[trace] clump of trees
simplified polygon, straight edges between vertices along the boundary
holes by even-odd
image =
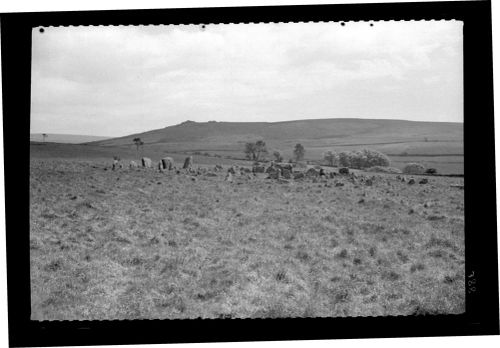
[[[374,167],[390,167],[390,159],[384,154],[378,151],[369,149],[360,149],[362,150],[350,151],[344,151],[337,153],[333,151],[328,151],[324,153],[323,158],[329,165],[353,168],[358,169],[362,169]]]
[[[256,142],[249,142],[245,144],[245,149],[244,151],[246,156],[248,160],[258,161],[264,159],[268,152],[266,145],[266,144],[263,140],[259,140]]]
[[[408,174],[422,174],[425,172],[425,168],[422,164],[416,163],[407,163],[403,169],[403,173]]]
[[[323,158],[327,165],[331,166],[335,166],[338,165],[339,158],[338,153],[337,153],[334,151],[327,151],[323,154]]]
[[[282,154],[281,151],[277,150],[276,149],[273,153],[273,155],[275,159],[275,161],[279,163],[279,162],[283,162],[284,159]]]

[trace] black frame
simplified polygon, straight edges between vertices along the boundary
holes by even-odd
[[[116,344],[144,344],[194,342],[256,341],[352,338],[488,335],[499,335],[499,319],[495,177],[491,9],[490,1],[446,2],[322,5],[140,10],[28,13],[1,14],[4,154],[5,164],[16,162],[15,166],[5,166],[6,229],[9,338],[9,346],[42,346]],[[465,168],[467,187],[465,192],[466,296],[466,313],[459,315],[376,317],[277,319],[153,320],[133,321],[30,321],[29,236],[29,145],[27,139],[19,142],[19,136],[30,131],[31,29],[36,27],[81,25],[196,24],[227,23],[319,21],[447,20],[453,19],[464,21],[464,122]]]

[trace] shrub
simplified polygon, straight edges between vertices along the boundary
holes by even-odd
[[[437,169],[433,168],[429,168],[424,172],[427,174],[437,174]]]
[[[371,172],[388,173],[397,174],[401,174],[402,172],[399,168],[389,167],[375,166],[373,167],[367,168],[366,171]]]
[[[390,167],[390,161],[388,157],[384,154],[380,152],[374,150],[368,149],[363,149],[352,152],[345,151],[338,154],[338,164],[343,167],[347,167],[361,169],[373,167],[377,166],[380,167]]]
[[[416,163],[410,163],[406,164],[403,170],[403,173],[408,174],[423,174],[425,170],[425,168],[422,164]]]
[[[283,162],[283,157],[280,151],[278,150],[277,150],[273,152],[273,155],[275,159],[275,161],[279,163],[279,162]]]

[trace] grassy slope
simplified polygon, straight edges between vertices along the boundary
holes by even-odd
[[[453,178],[431,178],[430,184],[409,186],[396,180],[394,176],[377,176],[373,186],[354,185],[345,178],[331,180],[327,183],[297,182],[281,185],[262,178],[249,180],[238,177],[234,183],[224,182],[222,177],[198,177],[193,182],[189,176],[161,174],[153,170],[119,171],[103,170],[106,163],[97,157],[87,160],[42,158],[31,159],[30,186],[30,239],[32,294],[32,319],[122,319],[147,318],[329,316],[386,315],[424,313],[462,313],[465,307],[463,191],[448,186],[464,180]],[[344,182],[344,187],[334,187],[333,181]]]
[[[91,143],[105,147],[132,147],[134,137],[139,137],[146,143],[144,147],[146,152],[180,153],[199,152],[242,158],[245,142],[264,139],[268,146],[269,151],[280,150],[286,159],[292,158],[294,145],[301,142],[306,147],[306,160],[320,160],[326,150],[347,151],[368,147],[392,156],[404,154],[425,156],[417,161],[433,166],[443,173],[463,174],[463,158],[450,160],[449,155],[463,156],[463,125],[458,123],[417,122],[397,120],[342,119],[321,119],[270,123],[251,123],[210,122],[206,123],[186,122],[182,124],[138,134]],[[394,166],[402,168],[406,162],[398,160]],[[434,158],[424,158],[428,155]]]
[[[447,140],[462,141],[463,125],[458,123],[417,122],[398,120],[341,119],[319,119],[270,123],[254,122],[241,123],[229,122],[209,122],[205,123],[185,122],[179,125],[173,126],[138,134],[96,142],[95,144],[108,146],[125,145],[132,144],[134,137],[140,137],[146,144],[157,143],[174,143],[191,142],[214,143],[219,144],[232,143],[239,138],[241,143],[248,139],[262,138],[267,141],[291,142],[313,140],[324,145],[401,141],[405,142],[417,140],[423,141],[426,136],[429,140],[443,141]]]

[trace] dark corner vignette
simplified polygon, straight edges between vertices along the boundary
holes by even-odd
[[[491,20],[491,2],[485,1],[424,3],[284,6],[224,8],[28,13],[1,14],[4,153],[5,163],[19,163],[17,167],[5,166],[9,346],[40,346],[296,340],[355,338],[487,335],[499,334],[494,146]],[[144,132],[166,126],[141,127],[100,138],[58,138],[60,133],[35,129],[44,117],[32,118],[44,101],[31,74],[40,56],[31,39],[37,35],[48,35],[59,27],[83,28],[91,26],[199,24],[199,31],[210,35],[213,26],[231,23],[268,23],[331,22],[346,30],[361,22],[374,29],[385,21],[423,21],[457,20],[463,23],[463,172],[454,176],[450,169],[406,165],[419,154],[398,152],[388,155],[393,165],[386,167],[382,149],[350,149],[354,143],[345,143],[329,152],[317,152],[306,142],[292,141],[289,149],[272,138],[244,138],[241,148],[233,153],[210,148],[160,148]],[[407,211],[416,219],[421,215],[431,229],[450,218],[436,211],[441,205],[416,192],[431,187],[450,187],[465,201],[456,205],[463,210],[465,249],[432,231],[419,245],[427,246],[434,266],[445,260],[465,258],[464,272],[442,273],[444,268],[434,267],[442,282],[437,291],[444,291],[460,281],[465,292],[465,313],[444,314],[406,302],[396,293],[383,293],[395,315],[384,316],[353,314],[348,307],[355,297],[345,284],[365,283],[367,275],[361,269],[387,269],[370,286],[360,287],[358,295],[369,303],[370,291],[389,282],[397,282],[409,275],[430,270],[423,262],[412,262],[404,249],[383,252],[396,233],[411,238],[412,227],[388,227],[375,221],[350,228],[336,215],[306,222],[311,238],[325,238],[330,222],[339,226],[335,236],[320,242],[278,228],[286,224],[265,212],[263,207],[281,197],[276,210],[285,209],[283,197],[305,198],[314,193],[318,211],[328,203],[348,215],[347,203],[355,209],[400,209],[392,200],[378,201],[369,193],[382,187],[415,197]],[[35,217],[41,232],[63,225],[62,215],[70,217],[59,236],[72,228],[92,247],[106,244],[115,266],[97,270],[110,273],[102,278],[102,284],[120,272],[142,276],[145,283],[153,273],[174,278],[180,264],[190,277],[169,279],[199,279],[199,287],[193,286],[189,296],[180,292],[190,286],[189,282],[154,289],[158,282],[147,283],[160,295],[153,299],[133,280],[122,288],[120,305],[130,304],[123,313],[115,306],[107,309],[118,314],[131,313],[131,320],[50,320],[51,313],[69,314],[67,297],[84,302],[77,292],[87,289],[94,275],[82,263],[101,256],[82,250],[81,265],[63,258],[73,247],[70,239],[62,241],[53,236],[30,240],[30,219]],[[255,259],[256,269],[271,275],[263,285],[272,286],[268,306],[259,307],[264,295],[252,299],[246,307],[239,303],[240,313],[251,313],[250,318],[235,320],[234,313],[219,304],[218,312],[208,305],[227,295],[245,277],[254,275],[219,268],[207,245],[215,245],[214,250],[230,250],[236,237],[220,234],[218,239],[192,245],[193,240],[205,240],[203,220],[210,218],[216,206],[226,213],[219,223],[240,226],[236,233],[254,222],[244,207],[246,203],[275,224],[266,231],[277,238],[256,248],[260,235],[236,236],[246,243],[241,250],[264,250],[280,239],[276,254],[291,257],[267,262]],[[105,216],[114,188],[130,189],[133,182],[140,197],[161,197],[172,220],[182,224],[177,235],[148,235],[148,230],[125,233],[121,220],[112,220],[117,211]],[[229,193],[197,206],[197,215],[184,215],[196,201],[182,202],[202,184]],[[321,272],[321,267],[313,268],[318,255],[335,261],[337,273],[315,283],[301,273],[304,267]],[[188,114],[185,120],[166,125],[175,128],[168,136],[192,132],[199,127],[214,127],[226,121],[191,121]],[[295,292],[301,308],[289,307],[293,301],[271,295],[298,283],[317,299],[300,303],[303,293]],[[136,211],[139,226],[158,217],[149,205],[137,214],[135,206],[120,206],[122,219]],[[31,261],[40,271],[34,277],[55,274],[74,277],[74,282],[54,281],[31,280],[30,255],[38,255]],[[146,308],[167,308],[178,317],[160,320],[140,316]],[[222,206],[229,197],[249,197],[256,192],[266,198],[252,197],[257,203],[238,201],[242,205]],[[194,249],[211,257],[212,269],[198,261],[189,261]],[[180,319],[196,302],[210,319],[196,319],[196,314]],[[88,192],[76,191],[77,185],[71,178],[78,174],[88,180]],[[398,315],[397,301],[415,307],[412,315]],[[41,203],[32,212],[29,200],[44,197],[60,211]],[[334,316],[316,317],[331,303],[332,308],[345,309]],[[121,252],[140,239],[143,254]],[[170,201],[161,193],[173,184],[184,188],[184,195],[169,190]],[[327,202],[323,189],[338,193],[344,200]],[[385,247],[362,249],[355,237],[371,242]],[[89,157],[73,164],[68,158],[85,150]],[[99,222],[114,222],[105,235],[99,234]],[[172,254],[146,254],[161,244]],[[388,270],[394,260],[407,265],[396,271]],[[58,197],[52,191],[59,182],[66,190]],[[82,81],[102,78],[80,71]],[[30,144],[16,139],[30,130]],[[422,149],[434,141],[422,135]],[[253,125],[253,132],[276,134]],[[88,305],[85,310],[102,312],[101,307]],[[33,320],[32,303],[36,303],[38,320]],[[241,95],[254,95],[254,90],[241,89]],[[376,165],[367,167],[362,164],[370,157]],[[313,125],[319,132],[329,124]],[[302,203],[308,210],[313,199]],[[222,141],[210,133],[212,142]],[[125,136],[125,142],[110,143]],[[59,92],[76,87],[69,84]],[[329,245],[331,253],[320,252]],[[237,121],[251,122],[251,117]],[[86,197],[91,191],[95,200]],[[38,197],[32,191],[45,193]],[[45,167],[46,161],[55,167]]]

